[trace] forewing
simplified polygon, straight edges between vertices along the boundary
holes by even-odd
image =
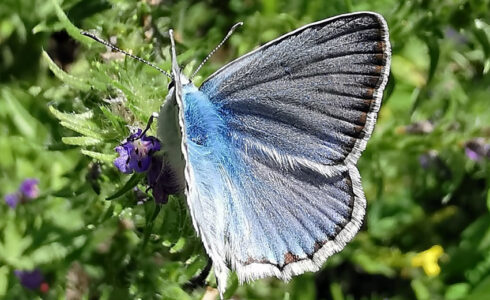
[[[344,15],[308,25],[267,44],[221,69],[202,84],[201,89],[218,106],[227,118],[231,129],[248,148],[272,156],[287,157],[289,161],[306,161],[313,165],[334,165],[345,162],[355,164],[372,131],[381,102],[382,93],[388,78],[390,59],[390,48],[386,23],[380,15],[366,12]]]

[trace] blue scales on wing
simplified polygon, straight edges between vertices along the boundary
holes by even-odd
[[[294,275],[317,270],[329,256],[341,250],[360,228],[365,211],[365,201],[358,171],[355,165],[373,129],[389,70],[390,50],[387,27],[382,17],[373,13],[355,13],[329,19],[306,26],[267,44],[222,68],[213,75],[198,89],[190,83],[182,85],[182,107],[184,150],[186,158],[187,195],[194,223],[214,264],[218,279],[223,288],[229,268],[235,269],[241,281],[271,276],[288,280]]]

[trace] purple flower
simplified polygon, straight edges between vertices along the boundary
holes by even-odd
[[[476,139],[469,140],[465,145],[465,153],[467,157],[471,160],[476,161],[481,161],[484,157],[490,158],[490,144],[486,144],[484,139],[482,138],[474,138]]]
[[[138,129],[127,138],[125,142],[115,148],[115,150],[120,156],[114,160],[114,165],[123,173],[128,174],[134,172],[145,172],[150,166],[152,154],[160,150],[160,144],[157,138],[143,134],[141,129]]]
[[[5,200],[6,204],[12,208],[13,210],[17,206],[19,202],[19,198],[17,194],[9,194],[5,196]]]
[[[29,271],[15,270],[14,273],[19,280],[22,285],[27,288],[32,290],[36,290],[40,287],[44,280],[44,278],[42,274],[38,269],[33,269],[35,270]]]
[[[147,176],[147,180],[148,184],[152,190],[153,196],[156,203],[161,204],[166,204],[168,201],[168,196],[171,194],[175,194],[183,189],[183,184],[178,181],[177,177],[168,164],[165,164],[165,162],[161,156],[156,155],[152,157],[150,169],[148,171]]]
[[[38,197],[39,195],[39,187],[38,189],[39,179],[29,178],[23,181],[20,186],[19,190],[23,195],[25,198],[29,199],[33,199]]]
[[[6,195],[4,199],[5,199],[6,204],[12,208],[16,208],[19,203],[24,203],[35,198],[39,197],[39,187],[38,189],[39,180],[34,178],[26,178],[21,184],[17,192],[10,194]]]
[[[481,155],[477,153],[477,152],[472,149],[468,147],[465,147],[465,153],[467,157],[471,160],[476,161],[480,161],[482,157],[481,156]]]
[[[115,150],[119,155],[119,157],[114,160],[114,165],[123,173],[127,174],[132,173],[132,169],[129,166],[130,159],[131,153],[133,150],[133,145],[131,142],[127,142],[123,144],[116,147]]]

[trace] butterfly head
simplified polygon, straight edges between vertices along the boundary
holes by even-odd
[[[184,74],[180,74],[180,79],[179,81],[181,85],[186,85],[190,83],[191,82]],[[169,82],[168,87],[168,91],[169,91],[174,88],[175,88],[175,80],[173,79]]]

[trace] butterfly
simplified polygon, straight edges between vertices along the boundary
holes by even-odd
[[[219,291],[223,295],[230,270],[234,270],[241,282],[272,276],[285,280],[308,271],[317,271],[330,256],[342,250],[360,229],[365,214],[366,202],[356,164],[373,130],[389,74],[391,55],[388,28],[382,15],[371,12],[359,12],[337,16],[309,24],[280,37],[229,63],[210,76],[198,88],[184,75],[178,65],[174,39],[171,31],[172,80],[167,98],[161,108],[158,120],[158,136],[173,180],[184,189],[193,224],[213,264]]]

